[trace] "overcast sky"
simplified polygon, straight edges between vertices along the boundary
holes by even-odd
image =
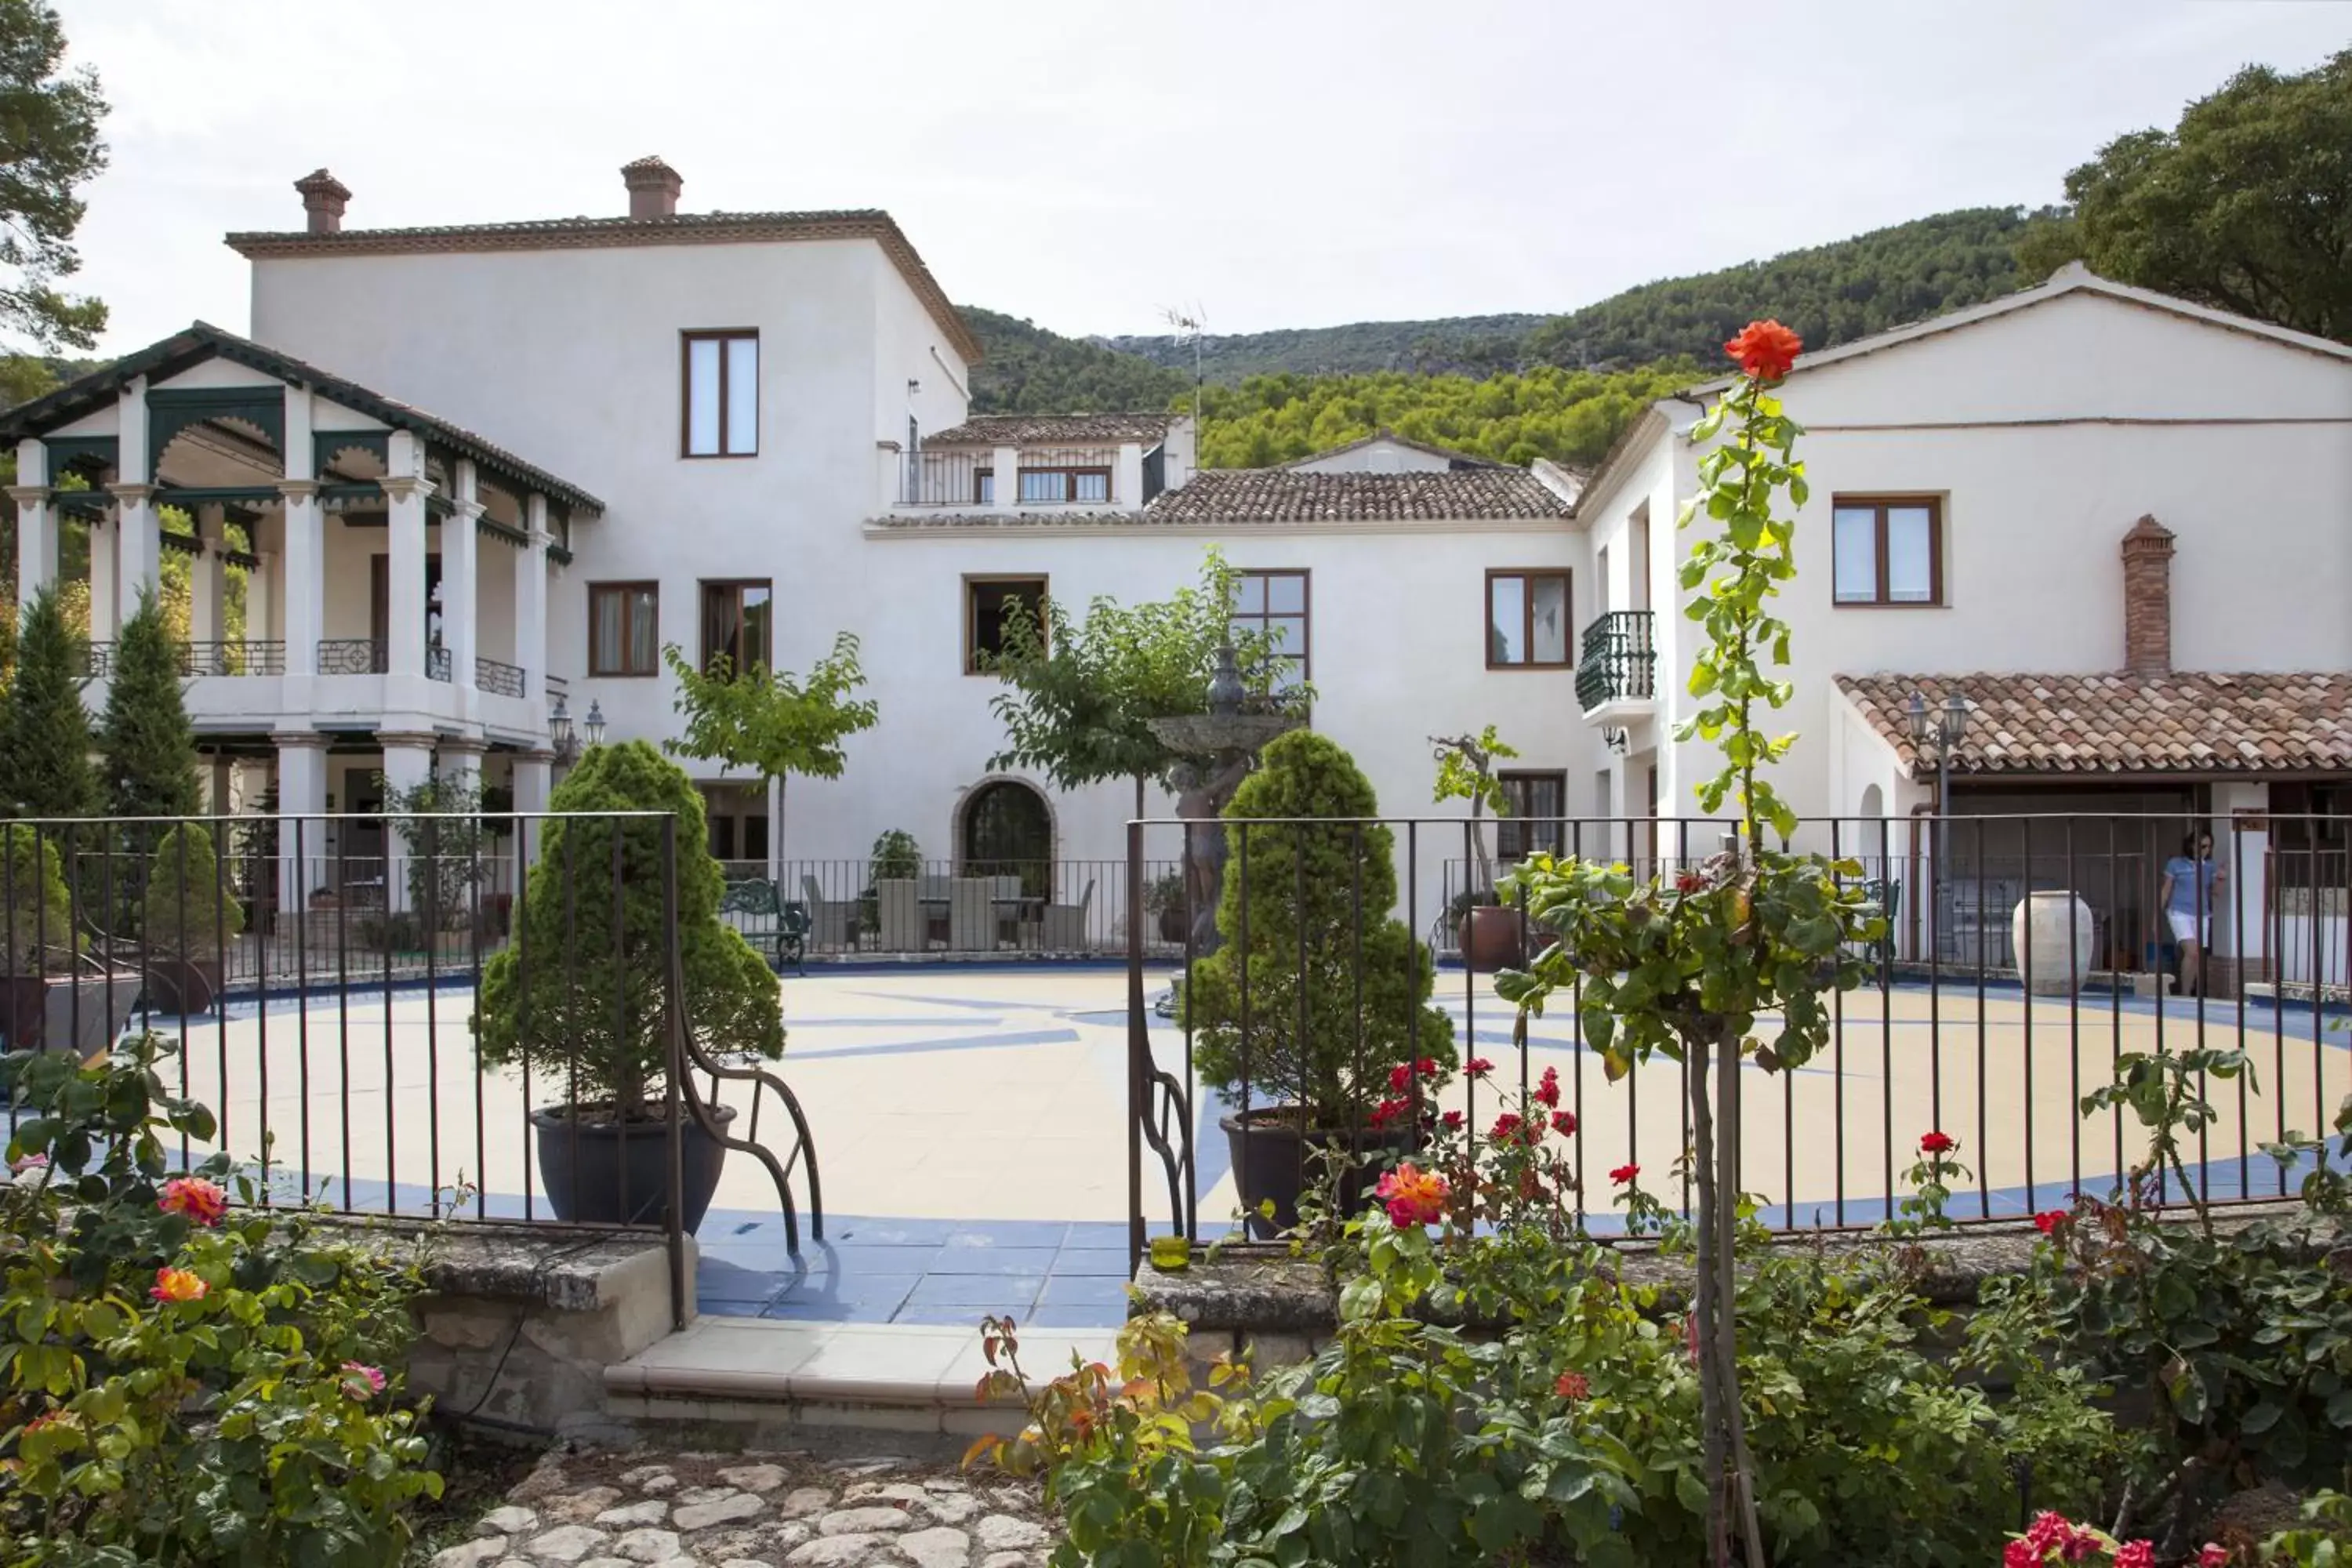
[[[2336,0],[1739,4],[1467,4],[1200,0],[1185,5],[757,0],[60,0],[76,59],[97,66],[110,102],[111,169],[90,190],[79,284],[111,305],[106,351],[131,350],[199,317],[240,331],[247,321],[245,265],[219,243],[226,230],[301,226],[292,179],[324,164],[352,188],[352,227],[623,213],[622,162],[657,152],[683,174],[687,211],[884,206],[897,217],[951,295],[1074,333],[1159,331],[1163,307],[1198,304],[1215,331],[1575,307],[1632,284],[1805,246],[1951,207],[2056,201],[2065,171],[2121,131],[2162,124],[2245,62],[2301,70],[2352,40],[2352,5]]]

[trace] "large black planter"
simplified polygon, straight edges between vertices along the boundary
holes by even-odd
[[[669,1133],[663,1120],[616,1123],[608,1108],[549,1107],[531,1112],[541,1180],[549,1204],[559,1220],[589,1225],[657,1225],[663,1221]],[[725,1146],[705,1132],[691,1114],[681,1112],[682,1227],[689,1233],[698,1229],[714,1196],[726,1155]],[[709,1111],[723,1130],[737,1114],[730,1106],[713,1105]]]
[[[1296,1106],[1253,1107],[1246,1118],[1228,1114],[1219,1122],[1228,1137],[1231,1162],[1252,1237],[1269,1240],[1298,1226],[1298,1199],[1311,1181],[1321,1179],[1327,1168],[1320,1158],[1310,1158],[1310,1151],[1335,1144],[1361,1152],[1339,1175],[1339,1218],[1351,1217],[1361,1211],[1382,1173],[1412,1148],[1410,1130],[1364,1131],[1359,1143],[1349,1132],[1318,1130],[1303,1133]],[[1271,1203],[1270,1217],[1260,1206]]]
[[[146,960],[146,979],[150,1001],[157,1011],[188,1016],[209,1013],[215,1004],[223,985],[223,965],[215,960],[185,959],[158,955]]]

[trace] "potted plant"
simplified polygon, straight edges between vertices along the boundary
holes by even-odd
[[[869,934],[879,931],[877,883],[887,879],[914,879],[920,876],[923,862],[919,845],[912,834],[901,829],[889,829],[878,835],[869,853],[869,877],[859,900],[860,930]]]
[[[1196,964],[1175,1010],[1194,1034],[1194,1063],[1201,1080],[1237,1110],[1223,1119],[1237,1182],[1255,1232],[1267,1236],[1297,1226],[1298,1199],[1323,1153],[1333,1157],[1337,1203],[1343,1212],[1359,1207],[1373,1176],[1416,1136],[1415,1080],[1426,1093],[1452,1071],[1456,1057],[1451,1019],[1431,1003],[1434,963],[1401,921],[1384,914],[1396,904],[1393,834],[1384,826],[1361,826],[1379,813],[1373,788],[1348,753],[1324,735],[1297,730],[1273,740],[1224,812],[1232,851],[1215,919],[1223,945]],[[1402,1093],[1391,1078],[1404,1063]],[[1304,819],[1333,819],[1328,828]]]
[[[666,906],[661,820],[620,813],[666,813],[674,817],[676,936],[681,951],[688,1026],[711,1052],[772,1060],[783,1050],[780,981],[762,957],[719,916],[724,875],[709,849],[702,799],[684,773],[643,741],[590,748],[550,799],[549,817],[526,887],[517,939],[486,963],[474,1026],[482,1059],[488,1067],[528,1066],[539,1083],[559,1086],[565,1098],[531,1112],[539,1170],[552,1209],[562,1219],[590,1224],[650,1223],[662,1215],[669,1144],[663,1100],[671,1058],[667,1015],[670,911]],[[688,1231],[698,1226],[719,1184],[726,1149],[690,1116],[684,1121],[682,1221]],[[710,1106],[721,1130],[735,1118],[731,1107]]]
[[[148,987],[154,1005],[161,1010],[185,1016],[210,1011],[222,987],[226,947],[244,928],[244,909],[219,878],[214,843],[207,828],[190,821],[173,826],[159,839],[143,900],[142,930]]]
[[[1181,944],[1185,942],[1190,922],[1187,908],[1187,894],[1183,872],[1179,868],[1165,873],[1147,885],[1144,897],[1146,910],[1156,918],[1158,933],[1163,943]]]
[[[1507,798],[1493,771],[1496,761],[1517,756],[1517,751],[1500,739],[1491,723],[1476,735],[1430,738],[1438,769],[1433,796],[1437,802],[1465,797],[1471,804],[1469,835],[1473,884],[1454,900],[1451,910],[1457,923],[1458,948],[1465,966],[1476,973],[1495,973],[1522,961],[1520,913],[1501,905],[1496,896],[1493,861],[1486,846],[1482,816],[1490,805],[1498,817],[1507,811]]]
[[[8,1050],[74,1050],[84,1056],[109,1048],[129,1018],[139,991],[136,974],[93,964],[86,953],[87,942],[73,931],[73,906],[56,839],[27,821],[5,823],[5,886],[0,886],[0,1026]]]

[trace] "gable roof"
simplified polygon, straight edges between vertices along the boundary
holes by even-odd
[[[1293,468],[1378,444],[1391,444],[1446,459],[1452,463],[1473,468],[1503,468],[1507,465],[1466,452],[1402,437],[1391,428],[1383,426],[1366,436],[1333,447],[1312,453],[1279,465],[1283,468]]]
[[[1526,469],[1497,468],[1402,473],[1305,472],[1285,468],[1201,470],[1185,484],[1157,496],[1145,511],[1147,521],[1170,523],[1303,522],[1377,521],[1460,521],[1565,518],[1570,506],[1565,498]]]
[[[1933,707],[1956,693],[1972,705],[1967,733],[1950,761],[1953,773],[1978,776],[2197,774],[2352,771],[2352,673],[2172,673],[2158,676],[1993,674],[1836,676],[1837,687],[1916,779],[1928,772],[1909,736],[1905,709],[1916,690]]]
[[[2287,346],[2352,363],[2352,346],[2100,277],[2077,260],[2061,268],[2042,284],[1994,300],[1831,347],[1800,354],[1790,376],[1958,330],[2078,293],[2095,295]],[[1713,395],[1729,386],[1733,378],[1725,375],[1686,389],[1685,395]]]
[[[1162,439],[1177,416],[1169,413],[1121,412],[1118,413],[1056,415],[990,414],[971,416],[960,425],[920,437],[925,447],[976,447],[1138,442],[1153,442]]]
[[[310,257],[636,247],[640,246],[872,239],[879,246],[969,365],[982,358],[981,345],[893,217],[877,208],[836,211],[677,214],[656,217],[574,217],[488,224],[342,230],[323,235],[306,231],[239,231],[226,235],[226,244],[250,260]]]
[[[595,496],[463,427],[274,350],[199,321],[187,329],[0,416],[0,443],[40,437],[112,402],[131,381],[142,376],[161,381],[212,358],[226,359],[315,393],[396,429],[406,429],[475,462],[484,469],[584,512],[602,513],[605,507]]]

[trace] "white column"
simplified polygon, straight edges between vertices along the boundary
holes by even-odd
[[[412,433],[397,430],[390,437],[391,472],[383,484],[389,501],[388,531],[387,668],[391,679],[423,679],[425,661],[425,615],[426,500],[432,488],[423,476],[423,447]]]
[[[225,637],[223,612],[225,522],[223,508],[215,503],[198,507],[195,526],[201,548],[191,563],[191,596],[190,634],[192,641],[200,645],[220,642]]]
[[[154,478],[148,450],[151,429],[144,376],[134,378],[118,395],[117,482],[110,488],[117,500],[115,581],[116,632],[136,611],[142,595],[154,593],[160,583],[158,522],[154,501]]]
[[[227,816],[234,812],[234,791],[235,760],[225,752],[215,752],[210,759],[211,773],[208,811],[215,816]],[[215,847],[225,852],[226,848],[226,843]]]
[[[255,565],[249,570],[247,581],[246,615],[246,634],[248,640],[258,642],[278,641],[282,635],[272,615],[271,605],[281,556],[274,552],[255,552]],[[290,643],[286,649],[285,668],[289,674],[294,672]],[[305,671],[316,668],[313,661]],[[315,646],[310,654],[315,662]]]
[[[451,680],[459,694],[462,713],[476,684],[478,521],[484,510],[478,497],[475,463],[462,459],[456,464],[454,505],[440,527],[441,585],[443,638],[449,655]]]
[[[432,780],[436,737],[428,733],[385,732],[379,735],[382,749],[386,814],[396,812],[396,801],[404,794]],[[385,889],[387,910],[399,912],[409,908],[408,867],[411,858],[405,840],[391,821],[386,821],[383,837],[386,848]]]
[[[513,760],[511,788],[514,810],[519,814],[541,813],[547,811],[551,791],[552,754],[547,751],[518,753]],[[523,889],[523,874],[537,858],[541,824],[527,819],[520,823],[518,847],[520,863],[514,884],[516,890]]]
[[[1000,510],[1011,510],[1018,506],[1019,479],[1019,448],[1007,446],[994,448],[992,458],[993,506]]]
[[[514,661],[525,671],[524,689],[526,698],[546,699],[545,676],[549,673],[546,639],[546,610],[548,582],[548,549],[552,538],[548,526],[548,505],[545,496],[533,492],[526,501],[526,530],[530,542],[520,552],[514,569]]]
[[[285,667],[289,676],[310,676],[317,672],[318,644],[323,633],[323,527],[316,481],[289,479],[278,486],[283,498],[284,543],[280,559],[283,581],[282,620],[275,634],[285,642]],[[268,557],[264,556],[259,584],[248,585],[248,635],[260,639],[270,635]],[[253,628],[257,601],[262,610],[260,629]]]
[[[1143,447],[1137,443],[1126,443],[1118,447],[1113,476],[1112,502],[1117,506],[1130,510],[1139,509],[1142,504]]]
[[[57,507],[47,488],[48,477],[46,443],[29,438],[17,443],[16,484],[7,491],[16,508],[18,552],[17,603],[21,613],[42,589],[53,586],[58,575],[58,537]]]
[[[443,737],[438,740],[435,755],[434,776],[442,783],[455,784],[471,775],[478,786],[481,779],[486,745],[483,742],[467,738]]]
[[[278,931],[289,936],[306,910],[310,893],[325,885],[328,856],[324,824],[316,818],[327,809],[325,736],[309,731],[275,734],[278,766]],[[310,817],[298,830],[297,820]]]
[[[110,508],[93,516],[89,525],[89,635],[93,642],[111,642],[118,636],[116,543],[120,531]]]

